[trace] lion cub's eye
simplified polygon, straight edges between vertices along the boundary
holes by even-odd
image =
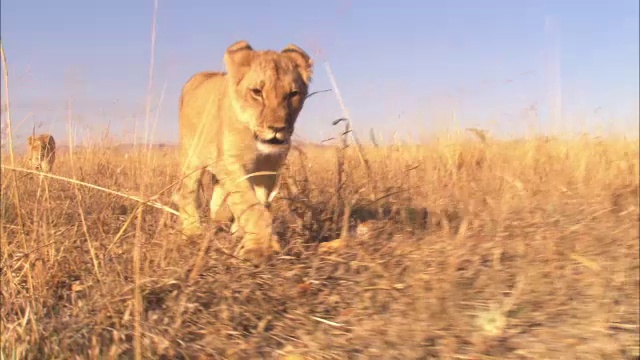
[[[258,97],[256,98],[261,98],[262,96],[262,90],[257,88],[254,88],[250,90],[253,96]]]
[[[293,98],[299,95],[301,93],[297,90],[294,90],[290,92],[288,96],[290,97],[288,98]]]

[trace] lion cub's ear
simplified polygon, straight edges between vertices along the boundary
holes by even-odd
[[[286,48],[281,51],[281,53],[290,58],[295,62],[304,80],[307,84],[310,83],[313,73],[313,62],[307,53],[303,50],[297,46],[293,44],[289,44]]]
[[[224,61],[228,71],[231,77],[235,77],[241,73],[245,69],[249,66],[254,52],[253,48],[249,44],[248,42],[242,40],[238,41],[227,48],[224,57]]]

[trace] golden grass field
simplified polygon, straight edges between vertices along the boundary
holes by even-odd
[[[1,313],[2,354],[4,359],[108,359],[141,357],[155,359],[639,359],[639,326],[639,150],[637,140],[580,137],[570,139],[536,138],[508,141],[442,137],[424,144],[364,148],[369,173],[352,146],[344,154],[345,163],[339,184],[335,148],[303,147],[305,153],[291,151],[285,181],[272,207],[284,252],[260,269],[232,257],[236,244],[227,233],[205,222],[210,234],[200,242],[181,240],[175,214],[148,205],[139,211],[139,202],[81,184],[5,168],[2,172]],[[171,185],[178,180],[178,158],[175,149],[129,152],[97,148],[59,154],[52,174],[135,196],[157,196],[156,201],[170,207]],[[318,243],[340,237],[346,204],[352,204],[349,227],[341,247],[319,249]],[[2,165],[11,165],[6,150]],[[24,166],[18,156],[15,167]]]

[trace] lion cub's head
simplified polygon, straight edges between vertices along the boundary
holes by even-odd
[[[289,146],[296,120],[302,108],[308,92],[308,87],[311,80],[313,63],[309,56],[301,49],[294,45],[290,45],[280,52],[268,50],[264,51],[256,51],[245,41],[238,41],[227,49],[224,58],[228,73],[233,107],[239,119],[250,127],[260,150],[268,152],[278,151]]]

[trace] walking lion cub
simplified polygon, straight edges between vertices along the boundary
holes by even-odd
[[[54,137],[49,134],[42,134],[37,136],[35,135],[28,137],[28,157],[30,165],[35,169],[48,173],[52,171],[55,160],[56,145]]]
[[[264,262],[273,251],[280,251],[277,237],[273,233],[269,205],[275,195],[278,175],[291,147],[291,138],[297,118],[303,107],[312,75],[313,62],[305,51],[292,44],[279,52],[270,50],[256,51],[245,41],[239,41],[227,48],[224,58],[227,72],[200,72],[189,79],[182,88],[179,107],[180,155],[182,183],[173,198],[179,210],[183,236],[201,235],[202,231],[198,213],[198,191],[204,171],[212,174],[214,187],[210,203],[211,216],[215,217],[222,206],[226,204],[234,217],[233,229],[239,229],[244,234],[237,255],[256,264]],[[257,172],[271,173],[250,176]]]

